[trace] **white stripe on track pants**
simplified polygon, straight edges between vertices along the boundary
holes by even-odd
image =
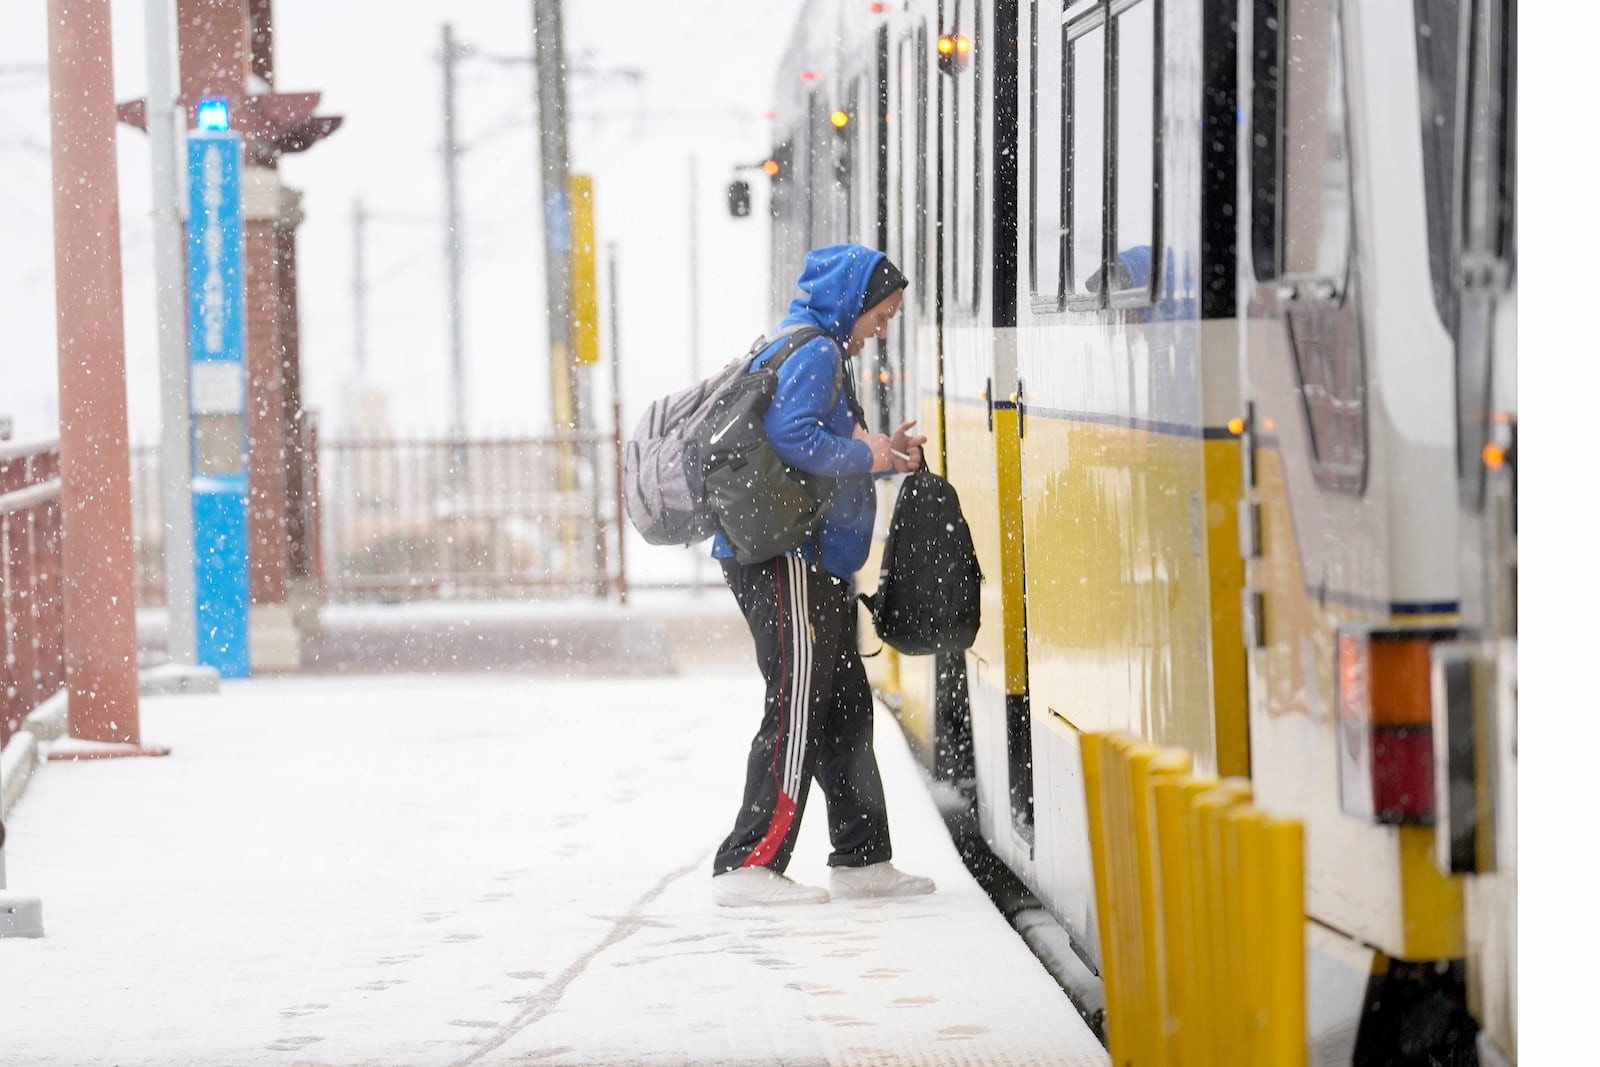
[[[721,560],[724,575],[749,625],[766,688],[764,716],[750,749],[743,803],[733,830],[718,849],[715,873],[758,864],[782,873],[789,861],[805,807],[808,783],[814,775],[825,797],[831,845],[830,866],[860,866],[890,859],[891,849],[884,795],[873,746],[873,699],[856,643],[856,602],[850,584],[799,558],[787,556],[745,567],[732,560]]]

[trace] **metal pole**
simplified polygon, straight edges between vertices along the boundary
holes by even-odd
[[[69,733],[73,738],[121,745],[120,755],[149,751],[139,748],[138,653],[134,611],[131,487],[127,409],[120,241],[109,0],[49,0],[50,106],[61,459],[62,588]]]
[[[628,596],[625,543],[626,537],[626,526],[623,484],[623,456],[618,279],[616,245],[612,243],[607,245],[608,263],[607,270],[609,297],[609,322],[611,349],[611,380],[613,435],[613,443],[615,458],[615,524],[617,532],[617,587],[619,604],[626,605]]]
[[[552,380],[552,415],[555,430],[575,429],[578,425],[575,388],[576,374],[570,337],[570,282],[568,257],[571,249],[570,205],[568,199],[568,156],[564,51],[560,0],[534,0],[534,44],[542,197],[544,209],[547,324]]]
[[[353,331],[353,342],[357,388],[365,385],[367,347],[366,318],[365,236],[368,217],[362,199],[356,198],[353,208],[353,260],[352,297],[354,314]]]
[[[572,249],[571,208],[568,191],[568,149],[566,111],[565,59],[560,0],[534,0],[534,50],[542,198],[544,212],[547,325],[553,429],[559,434],[579,429],[576,352],[572,342],[570,257]],[[577,452],[569,441],[559,448],[556,473],[558,493],[565,499],[578,489]],[[561,553],[569,572],[576,568],[578,531],[569,519],[560,522]]]
[[[148,129],[151,149],[153,223],[162,423],[160,461],[164,540],[165,595],[168,618],[166,645],[170,662],[186,666],[196,666],[195,565],[190,470],[191,435],[186,335],[184,233],[177,159],[179,130],[173,62],[173,24],[171,0],[147,0]]]
[[[699,271],[699,233],[697,199],[698,184],[697,173],[697,158],[691,154],[689,161],[688,223],[689,227],[688,250],[690,374],[690,381],[698,381],[700,377],[700,363],[699,358],[700,342]]]
[[[456,133],[454,61],[458,56],[451,25],[447,23],[442,26],[442,48],[444,111],[444,144],[443,148],[446,198],[446,247],[448,270],[448,305],[451,363],[451,437],[459,439],[465,435],[463,385],[462,271],[457,163],[459,148]]]
[[[700,379],[699,247],[699,235],[697,197],[698,184],[696,155],[691,154],[689,158],[688,233],[689,339],[690,382]],[[703,582],[702,573],[704,562],[703,554],[697,550],[692,553],[691,595],[699,596]]]

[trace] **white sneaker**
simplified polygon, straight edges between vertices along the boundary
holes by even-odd
[[[908,874],[897,869],[889,861],[858,867],[831,867],[830,886],[833,895],[840,898],[859,897],[901,897],[927,894],[935,891],[935,883],[930,878]]]
[[[761,866],[750,866],[717,875],[712,878],[713,901],[717,906],[732,907],[792,904],[820,904],[830,901],[829,893],[824,889],[797,883],[782,874]]]

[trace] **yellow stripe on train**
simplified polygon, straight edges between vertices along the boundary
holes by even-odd
[[[1156,747],[1125,733],[1083,733],[1082,753],[1107,1010],[1107,1034],[1113,1063],[1122,1067],[1301,1067],[1307,1062],[1303,832],[1299,822],[1270,816],[1252,805],[1250,784],[1245,779],[1194,777],[1189,752]]]

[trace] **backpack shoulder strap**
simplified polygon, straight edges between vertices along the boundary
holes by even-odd
[[[855,396],[850,377],[844,369],[848,360],[832,337],[818,327],[796,325],[779,332],[774,338],[787,336],[786,342],[766,361],[765,366],[776,373],[784,361],[807,342],[819,336],[828,339],[840,356],[835,362],[835,372],[830,397],[829,408],[836,404],[841,392],[845,392],[853,415],[865,429],[864,414]],[[759,338],[752,350],[752,365],[762,352],[773,343],[764,336]]]

